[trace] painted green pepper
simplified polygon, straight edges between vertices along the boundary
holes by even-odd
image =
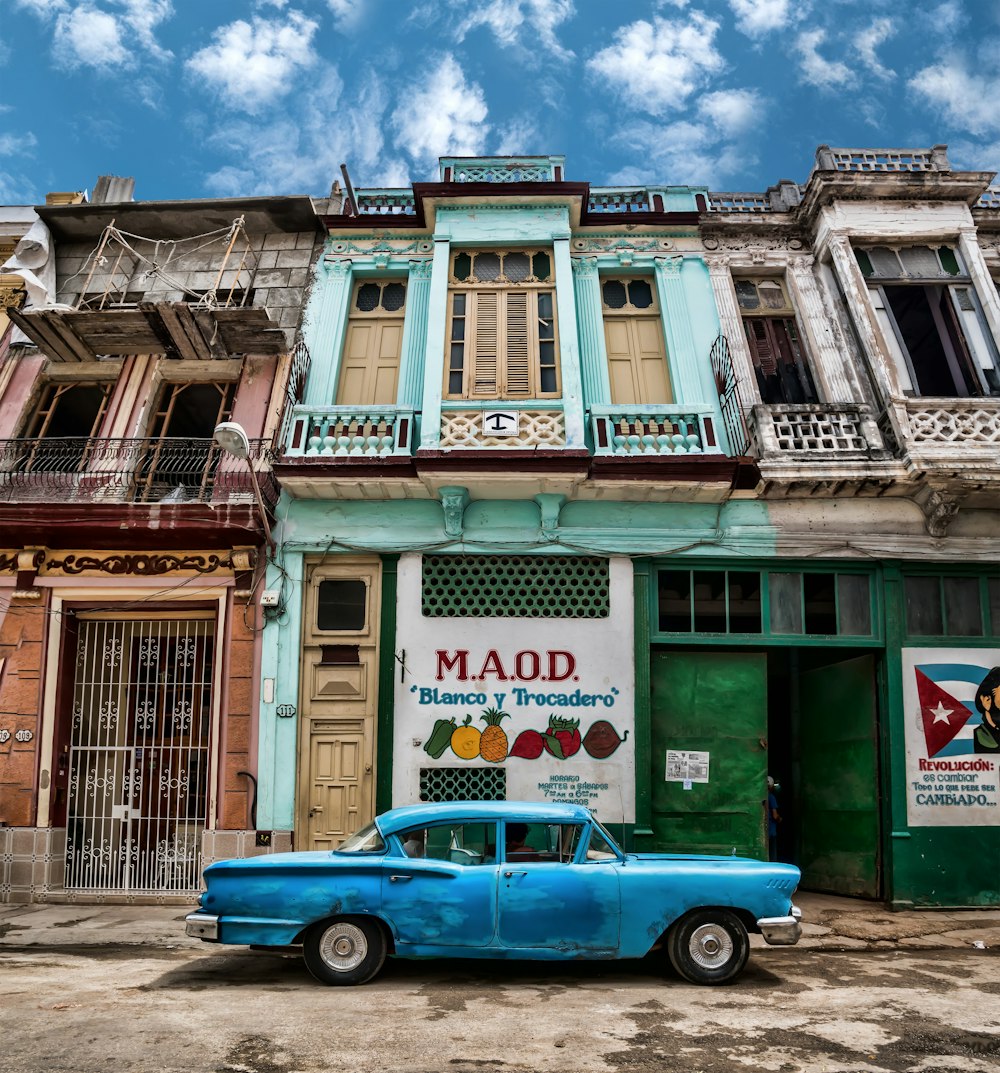
[[[438,759],[450,745],[452,734],[456,728],[455,718],[437,720],[428,739],[424,745],[424,750],[433,758]]]

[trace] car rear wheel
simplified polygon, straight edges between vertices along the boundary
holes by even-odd
[[[317,924],[306,933],[303,944],[304,961],[311,974],[322,983],[333,985],[353,985],[365,983],[376,975],[384,963],[387,950],[384,934],[376,922],[358,918],[328,921]]]
[[[671,964],[682,977],[692,983],[709,985],[720,984],[733,980],[744,970],[749,956],[749,941],[745,925],[732,913],[725,910],[700,910],[688,914],[672,926],[667,938],[667,951]]]

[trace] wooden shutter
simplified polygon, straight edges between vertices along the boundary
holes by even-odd
[[[533,393],[531,361],[532,350],[528,314],[530,298],[524,290],[505,293],[505,316],[504,320],[505,336],[505,362],[504,395],[510,398],[530,398]]]
[[[747,318],[744,324],[754,364],[764,376],[772,376],[776,374],[778,355],[769,327],[768,321],[763,318]]]
[[[482,291],[469,295],[473,299],[474,315],[472,346],[471,395],[475,397],[496,397],[499,390],[499,362],[500,292]]]
[[[377,405],[394,404],[396,400],[401,348],[402,318],[358,318],[349,321],[336,400],[338,405]]]

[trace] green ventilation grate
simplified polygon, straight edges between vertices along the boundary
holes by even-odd
[[[429,617],[588,618],[603,618],[609,616],[609,560],[597,557],[567,556],[447,556],[424,556],[422,567],[422,614]]]
[[[469,800],[506,801],[506,771],[502,768],[439,767],[439,768],[420,768],[420,802],[437,802]]]

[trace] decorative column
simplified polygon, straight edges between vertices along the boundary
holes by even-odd
[[[759,390],[751,355],[746,340],[741,316],[732,284],[731,259],[727,254],[706,255],[705,259],[709,272],[710,282],[720,321],[721,332],[726,338],[743,399],[749,406],[760,402]]]
[[[425,447],[437,447],[440,442],[441,424],[441,409],[445,357],[450,249],[449,239],[435,237],[435,241],[428,296],[428,312],[424,337],[421,435],[420,446]],[[418,348],[421,341],[415,337],[414,343]]]
[[[553,235],[553,252],[556,286],[556,304],[559,329],[560,369],[567,448],[583,448],[586,444],[584,429],[584,403],[581,379],[581,366],[580,349],[577,342],[577,316],[573,272],[569,249],[570,236],[567,232],[563,235]]]
[[[410,260],[406,301],[406,311],[401,349],[401,361],[397,402],[399,406],[419,408],[422,403],[424,363],[430,300],[432,259]]]
[[[611,400],[610,382],[604,329],[600,283],[596,257],[572,258],[578,331],[579,335],[581,377],[584,410],[595,404],[608,404]]]
[[[836,345],[830,326],[834,318],[833,313],[825,308],[822,295],[812,270],[814,259],[809,255],[792,256],[788,262],[787,278],[793,295],[794,304],[810,343],[813,359],[812,364],[821,400],[831,403],[844,403],[857,401],[863,398],[856,384],[851,365],[849,354]]]
[[[702,383],[685,290],[681,275],[684,260],[682,256],[654,257],[655,276],[667,343],[668,357],[676,402],[683,405],[697,405],[711,402],[712,396],[707,393]],[[703,358],[707,368],[708,358],[707,353]]]
[[[304,400],[308,406],[329,406],[333,404],[338,378],[352,284],[352,262],[348,259],[339,259],[324,255],[317,268],[317,283],[303,319],[302,334],[311,355],[311,367]]]

